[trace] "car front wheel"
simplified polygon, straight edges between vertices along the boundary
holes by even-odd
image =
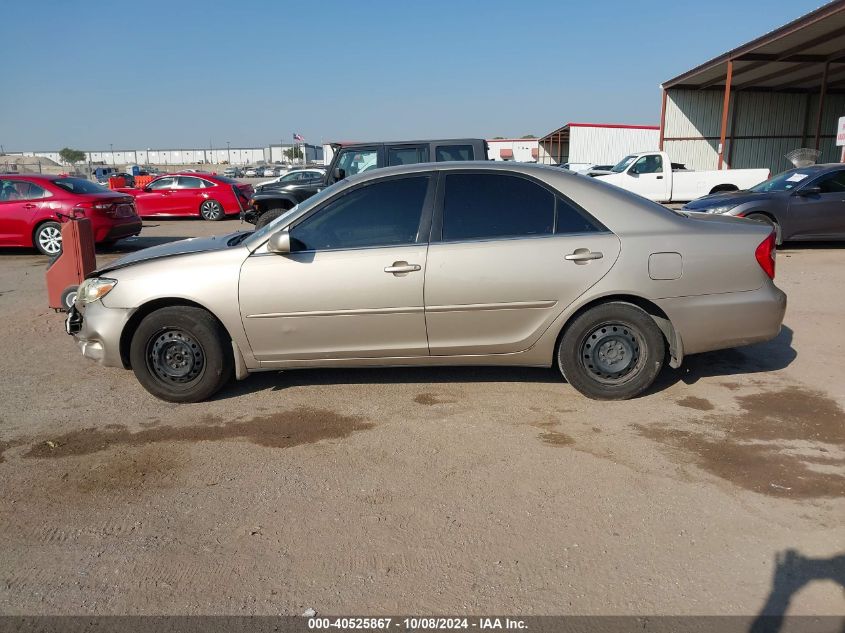
[[[227,333],[217,320],[204,309],[186,306],[160,308],[146,316],[136,330],[130,344],[130,361],[135,375],[144,388],[155,396],[165,401],[181,403],[202,401],[212,396],[230,380],[233,372],[233,361]]]
[[[649,314],[636,305],[620,302],[611,302],[591,308],[576,318],[561,337],[557,352],[558,365],[567,381],[577,390],[590,398],[602,400],[621,400],[634,397],[651,386],[663,366],[666,350],[663,334]]]

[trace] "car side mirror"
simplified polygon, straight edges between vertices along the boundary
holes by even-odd
[[[799,196],[806,196],[817,195],[821,193],[821,187],[816,185],[817,186],[808,186],[801,189],[796,192]]]
[[[636,166],[632,166],[628,171],[628,175],[633,176],[635,177],[639,175],[639,172]]]
[[[289,229],[285,228],[271,235],[268,241],[268,251],[279,254],[286,254],[291,252],[291,246]]]
[[[345,170],[341,168],[335,168],[333,172],[333,174],[335,181],[343,180],[346,177]]]

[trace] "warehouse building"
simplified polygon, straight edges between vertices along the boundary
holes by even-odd
[[[531,162],[538,162],[539,152],[539,139],[533,138],[522,138],[518,139],[500,138],[487,139],[488,149],[488,156],[490,160],[504,161]]]
[[[539,142],[537,163],[548,164],[584,166],[596,164],[615,164],[629,153],[657,150],[659,141],[659,126],[610,124],[578,123],[570,122],[541,138]]]
[[[776,173],[793,167],[786,155],[799,147],[820,151],[818,162],[836,162],[841,157],[835,142],[837,119],[845,114],[845,0],[837,0],[661,84],[663,89],[659,145],[673,160],[694,169],[750,168],[765,167]]]

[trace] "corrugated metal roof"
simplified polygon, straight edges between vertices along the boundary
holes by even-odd
[[[825,65],[829,65],[827,79],[829,88],[845,87],[845,0],[834,0],[816,10],[663,83],[663,89],[683,87],[700,89],[725,85],[727,61],[734,62],[732,85],[735,90],[745,88],[798,91],[818,89],[822,82]]]

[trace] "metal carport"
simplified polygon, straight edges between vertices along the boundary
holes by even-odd
[[[697,169],[721,169],[725,167],[768,167],[774,173],[792,167],[784,155],[791,150],[806,146],[822,151],[820,162],[839,161],[840,155],[835,145],[836,122],[839,116],[845,115],[845,0],[837,0],[663,83],[659,146],[675,161]]]

